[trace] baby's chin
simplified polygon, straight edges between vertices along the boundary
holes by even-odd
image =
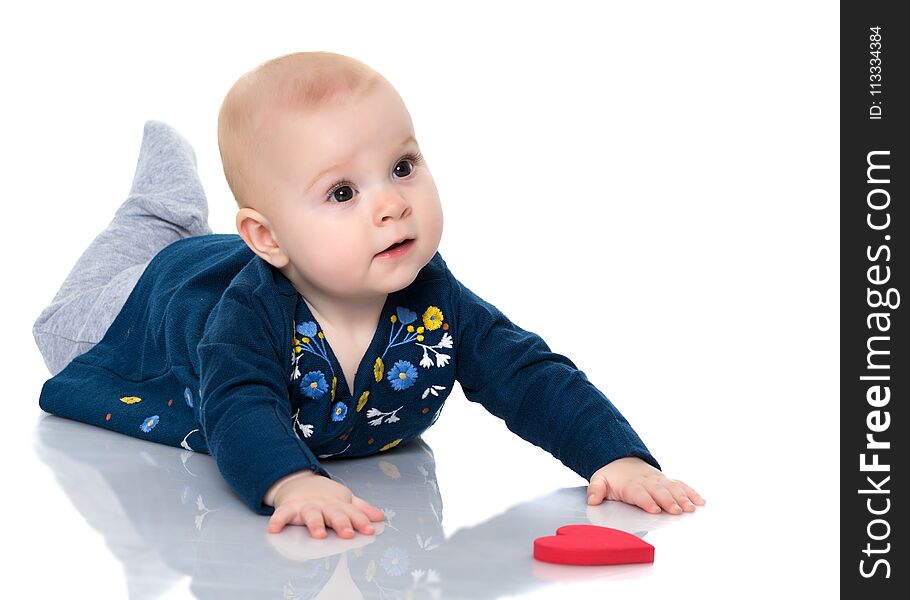
[[[411,285],[420,271],[416,266],[412,268],[402,269],[396,269],[394,273],[390,273],[384,276],[381,283],[383,293],[390,293],[397,292]]]

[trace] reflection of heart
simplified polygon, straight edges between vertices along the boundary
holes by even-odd
[[[556,535],[537,538],[534,542],[534,558],[545,562],[580,565],[598,565],[654,562],[654,547],[636,536],[623,531],[607,527],[580,524],[562,526],[556,530]]]

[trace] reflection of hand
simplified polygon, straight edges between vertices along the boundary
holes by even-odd
[[[378,542],[383,531],[384,524],[378,524],[376,535],[361,535],[351,539],[344,539],[334,536],[318,540],[314,540],[306,528],[296,527],[289,527],[284,530],[281,535],[269,535],[265,537],[268,544],[282,556],[294,562],[303,562],[337,555],[343,557],[350,551],[365,547]],[[361,556],[358,552],[355,556]]]
[[[350,489],[340,483],[309,470],[304,470],[276,483],[267,495],[274,501],[275,511],[269,521],[268,533],[279,533],[287,524],[307,526],[313,538],[326,538],[325,524],[331,526],[341,538],[351,538],[355,536],[352,525],[364,534],[371,535],[376,532],[370,521],[382,521],[385,517],[384,513],[364,500],[353,495]]]
[[[706,502],[695,490],[682,481],[669,479],[659,470],[638,457],[625,457],[613,461],[601,468],[592,475],[588,491],[588,502],[592,505],[600,504],[604,499],[621,501],[641,508],[648,512],[656,514],[664,510],[672,514],[695,511],[695,505],[703,506]]]

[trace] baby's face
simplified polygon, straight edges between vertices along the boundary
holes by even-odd
[[[393,292],[408,286],[437,250],[443,227],[442,210],[435,183],[425,162],[421,160],[411,118],[396,91],[385,83],[358,99],[322,108],[306,115],[278,114],[268,125],[269,134],[258,160],[259,178],[268,193],[269,218],[276,241],[287,263],[277,266],[302,294],[315,290],[329,296],[354,298]],[[389,256],[379,255],[400,238],[413,238],[406,252]]]

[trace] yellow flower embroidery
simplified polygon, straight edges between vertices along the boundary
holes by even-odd
[[[443,314],[439,308],[434,306],[429,306],[422,317],[423,322],[426,329],[431,331],[439,328],[443,322]]]
[[[369,394],[369,391],[365,391],[361,396],[358,402],[357,408],[357,412],[360,412],[363,407],[367,402]]]
[[[333,377],[332,383],[331,394],[331,400],[334,401],[335,397],[336,387],[337,381],[337,377]]]
[[[317,334],[320,339],[323,339],[325,337],[323,332],[321,331],[320,330]]]
[[[380,382],[382,379],[384,371],[384,366],[381,357],[377,357],[376,361],[374,365],[374,376],[376,382]]]
[[[407,327],[407,331],[410,332],[414,332],[414,327],[412,325],[408,325]]]
[[[398,445],[402,440],[401,438],[398,439],[388,444],[380,449],[380,452],[388,450]]]
[[[390,318],[390,319],[393,324],[396,322],[397,322],[397,316],[393,314]]]
[[[120,398],[120,401],[126,404],[134,404],[142,401],[140,397],[132,396],[126,396],[128,397],[124,397]]]

